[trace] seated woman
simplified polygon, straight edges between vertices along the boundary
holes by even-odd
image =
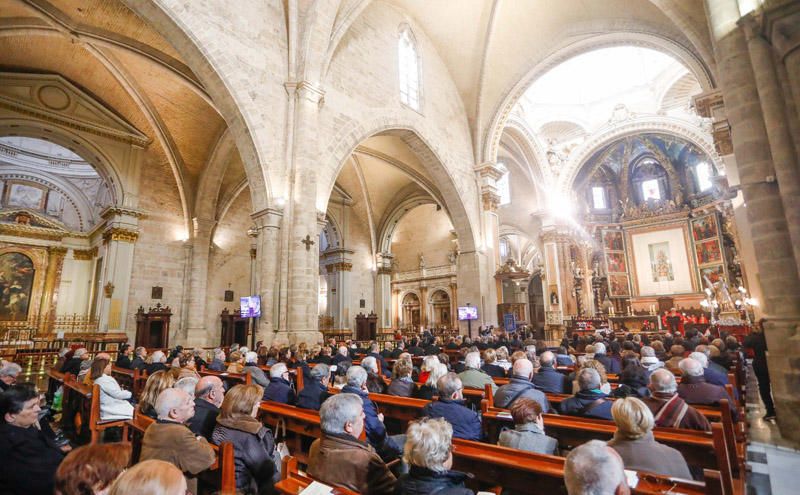
[[[111,370],[112,366],[110,360],[104,359],[95,359],[90,370],[90,375],[94,383],[100,386],[100,421],[127,419],[133,418],[133,407],[129,400],[132,396],[132,392],[121,389],[116,379],[111,376]]]
[[[141,395],[138,406],[140,413],[157,420],[157,413],[155,409],[155,404],[158,397],[161,392],[173,386],[175,382],[174,376],[166,370],[160,370],[150,375],[147,380]]]
[[[182,472],[172,463],[159,460],[147,460],[138,463],[120,475],[110,488],[109,495],[127,495],[135,493],[167,495],[186,495],[187,491],[187,482]]]
[[[557,455],[558,444],[556,439],[546,435],[544,431],[544,424],[541,405],[533,399],[522,397],[513,402],[510,410],[515,426],[514,430],[506,429],[500,433],[498,445],[532,452],[550,455]]]
[[[371,356],[368,356],[362,359],[361,366],[368,372],[367,384],[367,388],[370,393],[385,393],[386,389],[386,384],[379,373],[379,365],[375,357]]]
[[[91,494],[98,495],[107,493],[115,479],[126,470],[130,463],[131,455],[131,444],[117,442],[82,446],[70,452],[63,461],[56,472],[55,481],[55,495],[80,495]]]
[[[506,375],[508,375],[509,370],[511,369],[512,363],[508,361],[509,355],[508,349],[504,346],[500,346],[496,351],[496,360],[494,364],[504,369]]]
[[[244,369],[244,355],[237,351],[235,351],[230,353],[229,360],[229,364],[227,370],[228,373],[242,373]]]
[[[616,400],[611,409],[613,419],[618,428],[613,439],[606,444],[618,452],[623,460],[626,469],[649,472],[666,476],[687,479],[692,479],[687,463],[680,452],[675,449],[659,443],[654,440],[652,431],[655,422],[652,412],[641,400],[631,397]]]
[[[619,376],[619,386],[610,395],[614,397],[627,397],[631,396],[640,398],[649,396],[649,375],[646,368],[642,367],[637,358],[633,357],[626,357],[623,361],[624,367]]]
[[[573,355],[569,354],[568,348],[562,345],[558,349],[556,356],[557,366],[575,366],[575,359]]]
[[[430,373],[433,367],[440,363],[440,362],[437,356],[431,356],[423,357],[423,360],[418,377],[418,381],[423,383],[427,382]]]
[[[274,465],[273,457],[275,442],[272,433],[256,418],[264,389],[257,385],[236,385],[227,392],[221,406],[216,426],[212,435],[212,440],[217,446],[223,442],[230,442],[234,445],[236,489],[241,493],[254,494],[274,493],[273,485],[280,473],[280,469]]]
[[[395,363],[393,370],[393,378],[386,392],[390,395],[405,397],[413,397],[417,389],[417,385],[413,382],[412,377],[413,366],[411,361],[402,359],[398,359]]]
[[[506,370],[502,367],[495,364],[497,359],[495,350],[491,348],[487,348],[483,353],[483,357],[484,363],[481,369],[491,377],[499,377],[501,378],[506,377]]]
[[[431,369],[427,380],[417,391],[414,397],[420,399],[431,400],[438,395],[438,389],[437,384],[439,379],[447,374],[448,372],[446,365],[437,362]]]
[[[177,379],[189,377],[197,378],[199,380],[200,377],[196,370],[196,363],[194,353],[191,351],[182,351],[180,355],[177,356],[179,368]]]
[[[410,424],[407,431],[403,458],[409,467],[409,471],[398,479],[393,492],[397,495],[440,494],[453,495],[473,495],[472,491],[464,487],[467,474],[451,470],[453,464],[452,451],[452,426],[442,418],[434,419],[424,418]]]

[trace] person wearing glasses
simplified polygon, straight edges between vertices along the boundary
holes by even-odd
[[[289,380],[290,376],[287,366],[283,363],[275,363],[270,369],[270,382],[264,392],[263,400],[277,402],[290,405],[296,404],[296,394],[291,385]]]

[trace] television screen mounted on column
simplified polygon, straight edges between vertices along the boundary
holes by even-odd
[[[468,307],[458,307],[458,320],[478,320],[478,312],[476,307],[466,306]]]
[[[255,295],[253,296],[248,296],[240,297],[240,311],[241,317],[261,317],[260,300],[260,296]]]

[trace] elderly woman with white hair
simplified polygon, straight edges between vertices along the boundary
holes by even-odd
[[[641,400],[631,397],[616,400],[611,408],[613,420],[617,426],[617,430],[608,445],[620,454],[627,469],[649,472],[675,478],[692,479],[687,463],[680,452],[675,449],[659,443],[655,441],[652,432],[655,422],[652,412]]]
[[[447,374],[448,372],[447,366],[437,361],[438,362],[432,365],[426,381],[422,386],[418,388],[414,395],[415,398],[431,400],[436,396],[438,396],[438,389],[437,384],[439,379]]]
[[[425,495],[435,493],[439,495],[472,495],[473,492],[465,487],[466,474],[451,470],[453,464],[452,449],[452,426],[445,420],[441,418],[433,419],[425,418],[410,424],[407,431],[403,457],[409,468],[409,472],[401,476],[395,486],[395,495]]]
[[[386,392],[386,384],[379,373],[380,365],[375,357],[371,356],[367,356],[361,360],[361,366],[366,370],[368,375],[367,380],[367,388],[370,393],[380,393],[382,394]]]
[[[149,363],[146,367],[147,374],[150,375],[158,371],[165,370],[167,369],[166,363],[167,357],[165,353],[161,350],[157,350],[152,353],[149,357]]]

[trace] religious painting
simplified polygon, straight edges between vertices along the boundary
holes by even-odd
[[[11,252],[0,255],[0,321],[23,321],[27,320],[35,271],[32,260],[22,253]]]
[[[670,257],[670,253],[669,242],[660,242],[647,245],[650,258],[651,273],[653,282],[660,282],[671,281],[675,280],[672,264]]]
[[[720,263],[722,260],[722,255],[720,249],[718,239],[712,239],[710,240],[697,243],[695,247],[696,248],[697,260],[699,265],[703,265],[711,263]]]
[[[623,239],[622,232],[616,231],[606,231],[604,234],[604,246],[606,250],[611,251],[623,251]]]
[[[703,217],[692,220],[692,232],[694,240],[698,241],[712,238],[717,236],[717,228],[714,215],[708,215]]]
[[[606,256],[608,272],[626,272],[626,266],[624,253],[607,253]]]
[[[707,277],[712,284],[718,282],[724,278],[724,269],[723,265],[717,265],[701,268],[700,267],[700,272],[701,278],[704,284]]]
[[[629,284],[627,275],[617,274],[612,274],[608,276],[609,282],[610,296],[630,296]]]
[[[43,209],[46,190],[41,188],[21,183],[11,183],[6,202],[8,206],[13,206],[37,210]]]

